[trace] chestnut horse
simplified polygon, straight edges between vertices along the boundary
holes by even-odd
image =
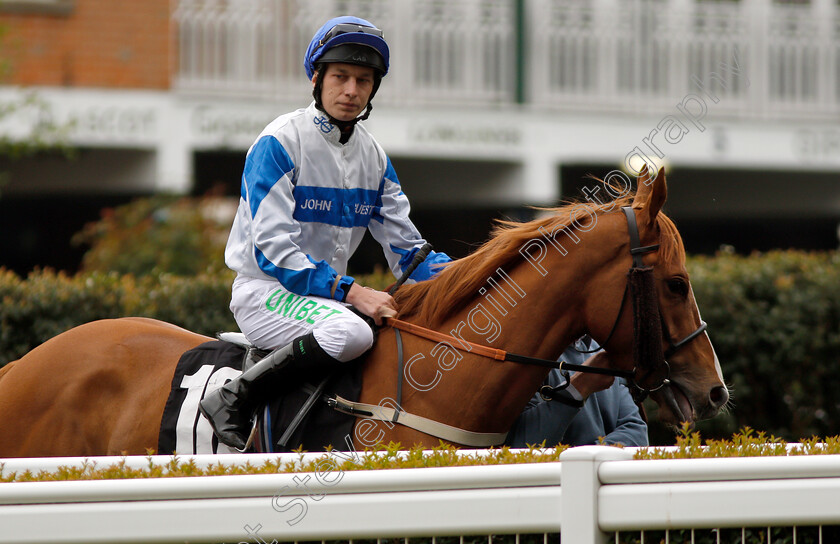
[[[400,381],[401,407],[411,413],[479,433],[505,433],[546,377],[548,368],[492,360],[464,348],[460,340],[553,360],[573,341],[587,333],[604,346],[611,366],[626,371],[633,370],[633,314],[623,305],[630,257],[627,219],[617,206],[632,204],[642,245],[659,245],[643,256],[645,266],[652,266],[663,328],[676,338],[691,338],[675,353],[669,354],[670,380],[650,396],[660,405],[659,417],[671,424],[714,416],[729,398],[712,345],[703,329],[686,271],[684,247],[674,224],[660,211],[667,194],[663,171],[655,177],[642,173],[636,193],[608,203],[559,207],[548,217],[521,224],[503,223],[488,242],[471,255],[447,265],[433,280],[402,287],[396,294],[401,319],[451,335],[450,341],[436,342],[403,332],[404,371],[398,376],[395,330],[383,327],[375,346],[365,357],[360,402],[375,404],[394,402]],[[159,321],[141,317],[90,322],[58,335],[0,370],[0,458],[27,456],[81,456],[146,453],[157,446],[160,421],[176,364],[183,352],[211,339]],[[362,448],[376,440],[436,446],[439,438],[400,425],[368,421],[363,434],[357,419],[353,447]]]

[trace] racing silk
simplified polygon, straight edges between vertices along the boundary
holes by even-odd
[[[392,271],[397,277],[410,264],[415,253],[425,242],[409,218],[410,208],[390,161],[384,151],[363,126],[357,125],[346,145],[339,142],[340,130],[329,122],[325,114],[316,109],[313,102],[309,107],[279,117],[266,127],[248,151],[241,186],[241,197],[225,252],[226,265],[241,276],[276,279],[288,290],[299,295],[312,295],[344,301],[354,279],[345,275],[348,261],[368,229],[381,246]],[[410,277],[418,281],[430,278],[434,272],[430,265],[450,261],[445,254],[432,252]],[[332,290],[340,274],[334,294]]]

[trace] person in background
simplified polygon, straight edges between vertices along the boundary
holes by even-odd
[[[389,50],[382,31],[364,19],[346,16],[329,20],[315,34],[304,56],[304,68],[312,84],[314,101],[307,107],[278,117],[265,128],[247,153],[241,186],[241,197],[225,253],[226,265],[236,272],[230,306],[239,328],[255,346],[276,351],[233,380],[207,395],[198,406],[221,442],[240,450],[245,449],[252,413],[288,375],[301,370],[328,371],[359,357],[371,347],[375,338],[370,327],[350,306],[381,324],[383,317],[396,315],[397,305],[389,294],[360,286],[346,271],[348,261],[368,230],[381,245],[392,272],[399,277],[425,242],[409,218],[409,204],[388,156],[361,123],[371,114],[371,102],[389,68]],[[431,252],[410,277],[419,282],[434,275],[434,265],[450,261],[446,254]]]
[[[545,401],[537,392],[514,423],[507,437],[506,445],[517,448],[541,444],[544,440],[547,447],[561,444],[576,446],[604,443],[610,445],[649,446],[647,427],[623,380],[612,376],[590,373],[578,372],[572,374],[567,393],[581,406],[574,406],[558,401]],[[590,357],[592,349],[599,349],[594,341],[584,336],[563,352],[561,360],[574,364],[584,364],[597,367],[605,365],[606,361],[602,350]],[[545,385],[556,386],[565,381],[558,369],[553,369],[545,381]]]

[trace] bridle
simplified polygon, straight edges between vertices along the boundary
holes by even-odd
[[[629,388],[634,401],[639,404],[651,393],[659,390],[670,383],[670,366],[667,359],[707,330],[707,323],[701,320],[700,326],[683,338],[675,342],[672,338],[666,322],[660,309],[653,279],[653,268],[644,265],[642,258],[644,254],[659,251],[659,244],[641,246],[638,226],[635,214],[632,207],[623,205],[622,210],[627,220],[630,240],[630,253],[632,257],[632,265],[628,272],[628,279],[616,319],[604,343],[608,344],[616,330],[625,308],[628,292],[634,309],[634,369],[627,379]],[[663,352],[661,348],[663,340],[667,341],[668,348]],[[615,371],[617,376],[622,376],[621,371]],[[659,315],[643,315],[647,313],[654,313]],[[592,353],[596,349],[583,353]]]

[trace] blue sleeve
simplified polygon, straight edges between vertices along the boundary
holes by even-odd
[[[440,252],[430,251],[426,258],[411,274],[410,279],[417,281],[424,281],[433,277],[439,270],[441,264],[451,262],[451,258],[447,254]],[[407,251],[392,245],[390,250],[394,253],[400,255],[399,264],[400,271],[404,271],[412,262],[416,253],[420,250],[422,246],[417,246]]]
[[[522,448],[531,445],[537,445],[545,441],[547,448],[562,443],[568,427],[582,409],[555,401],[545,401],[536,393],[532,399],[514,423],[507,437],[505,444],[511,447]],[[558,385],[563,381],[557,369],[551,371],[545,383],[554,386]]]
[[[618,444],[630,447],[641,447],[649,445],[648,429],[646,424],[642,418],[638,407],[633,401],[628,388],[618,379],[612,388],[613,396],[617,412],[613,418],[604,422],[608,432],[605,437],[605,443],[613,445]],[[614,419],[614,426],[610,427]]]

